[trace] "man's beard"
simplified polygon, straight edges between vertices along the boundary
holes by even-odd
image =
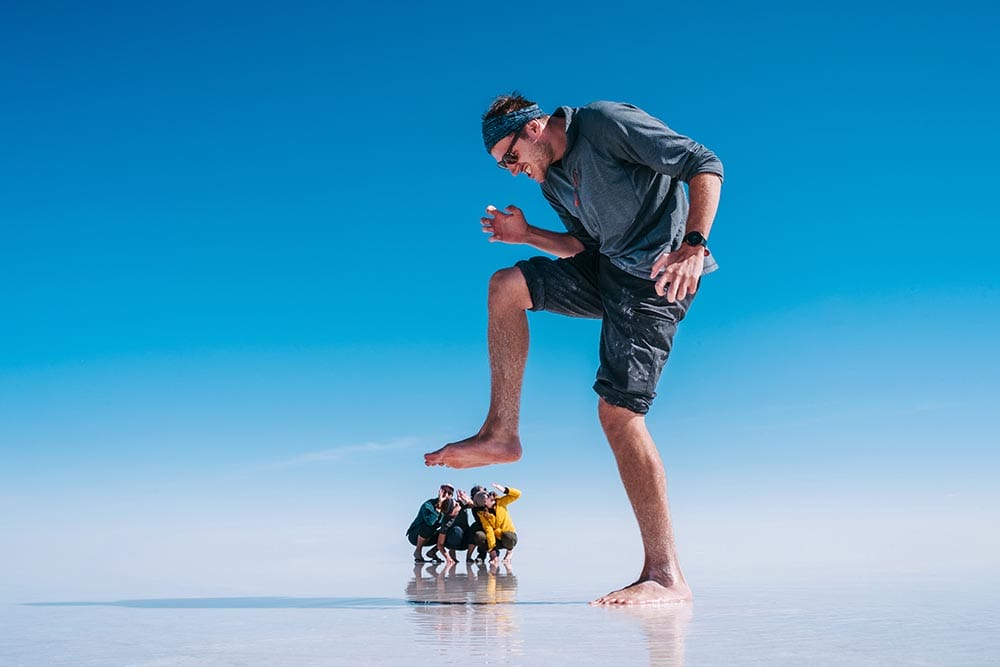
[[[538,182],[545,181],[549,167],[555,162],[554,150],[550,144],[546,143],[536,144],[532,146],[534,155],[532,155],[534,163],[533,168],[540,169],[540,173],[536,174]]]

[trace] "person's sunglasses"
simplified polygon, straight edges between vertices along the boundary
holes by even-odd
[[[517,164],[519,157],[513,150],[514,146],[520,138],[524,128],[522,125],[515,134],[505,153],[497,164],[498,168],[507,169],[511,166]]]

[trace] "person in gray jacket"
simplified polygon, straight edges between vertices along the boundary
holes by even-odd
[[[577,108],[564,106],[547,115],[537,104],[516,93],[496,98],[481,120],[485,148],[501,169],[535,180],[567,230],[560,233],[529,225],[520,207],[487,207],[480,224],[491,242],[529,245],[558,258],[534,257],[497,272],[490,279],[488,340],[491,374],[491,402],[480,432],[424,455],[426,465],[465,468],[517,461],[523,453],[519,433],[520,397],[529,336],[526,311],[544,310],[571,316],[602,319],[596,390],[599,418],[614,455],[641,532],[646,560],[637,581],[594,601],[600,604],[634,604],[687,601],[692,597],[678,562],[669,511],[664,465],[645,421],[678,324],[688,312],[703,275],[718,268],[706,245],[720,199],[723,165],[713,152],[633,105],[600,101]]]

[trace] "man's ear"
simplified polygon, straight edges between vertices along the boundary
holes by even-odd
[[[536,118],[529,121],[525,126],[525,133],[531,141],[536,141],[544,128],[540,120]]]

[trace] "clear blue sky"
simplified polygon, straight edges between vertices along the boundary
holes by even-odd
[[[983,570],[1000,550],[981,528],[998,519],[1000,326],[997,82],[996,9],[986,3],[911,4],[903,14],[865,2],[808,10],[784,4],[588,3],[478,7],[468,3],[386,3],[342,9],[328,3],[12,3],[0,12],[0,564],[19,575],[15,598],[69,594],[94,572],[94,594],[297,591],[280,573],[334,563],[361,504],[369,549],[406,560],[402,533],[417,505],[445,478],[461,485],[497,481],[524,488],[519,527],[543,545],[565,495],[583,498],[585,513],[624,522],[622,579],[638,570],[637,539],[595,416],[596,323],[534,315],[523,419],[524,461],[511,466],[460,473],[424,469],[422,453],[477,429],[486,408],[485,285],[491,272],[530,254],[530,248],[486,243],[477,221],[485,205],[519,204],[534,225],[560,227],[533,183],[500,173],[481,147],[479,116],[495,94],[518,89],[548,109],[606,98],[634,103],[716,151],[728,174],[711,245],[720,263],[684,324],[649,421],[667,462],[683,559],[695,573],[725,567],[729,548],[777,550],[773,536],[815,531],[818,548],[788,562],[823,564],[835,545],[838,563],[870,564],[843,543],[844,530],[871,541],[879,568],[933,569],[935,561]]]

